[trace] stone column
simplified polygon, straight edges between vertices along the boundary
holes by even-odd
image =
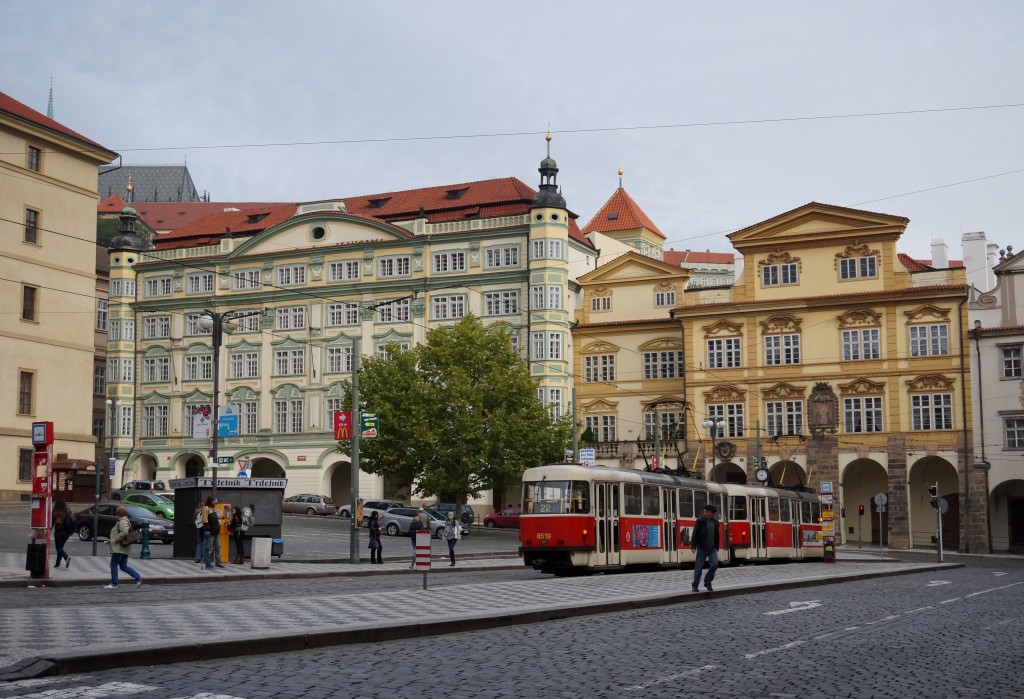
[[[904,434],[889,434],[887,438],[888,464],[888,501],[887,505],[888,521],[888,537],[886,543],[890,548],[904,550],[910,548],[909,517],[909,507],[907,481],[908,477],[907,465],[906,440]]]
[[[973,554],[986,554],[991,553],[989,545],[989,505],[987,479],[988,465],[975,460],[973,453],[960,455],[958,463],[960,486],[961,492],[965,494],[960,515],[961,525],[961,550]],[[973,444],[973,439],[968,432],[968,443]],[[963,506],[969,499],[969,508]]]

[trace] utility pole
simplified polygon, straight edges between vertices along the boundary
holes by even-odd
[[[360,550],[359,539],[359,529],[361,525],[361,520],[358,515],[359,475],[360,466],[359,455],[359,442],[362,424],[359,391],[359,363],[361,351],[361,339],[356,337],[353,341],[352,374],[352,407],[351,472],[350,478],[351,484],[351,506],[350,563],[359,563]]]

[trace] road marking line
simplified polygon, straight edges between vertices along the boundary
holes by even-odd
[[[833,635],[833,631],[828,633],[822,634],[818,636],[813,637],[813,640],[822,640],[827,638]]]
[[[799,641],[795,641],[778,647],[766,649],[755,653],[747,654],[743,657],[746,659],[752,659],[756,657],[795,647],[805,643],[806,642],[801,640]]]
[[[652,686],[679,679],[696,675],[709,670],[717,669],[718,666],[712,665],[708,665],[657,679],[638,685],[623,688],[623,691],[632,691],[646,689]]]
[[[947,585],[951,584],[951,582],[946,580],[931,580],[925,587],[931,587]]]
[[[910,610],[904,612],[904,614],[911,614],[934,608],[930,605],[928,606],[927,606]]]
[[[104,697],[121,694],[131,694],[137,692],[155,691],[158,687],[137,684],[126,682],[111,682],[93,687],[82,686],[70,688],[52,689],[22,696],[21,699],[100,699]]]
[[[852,627],[847,627],[843,630],[845,631],[849,631],[856,630],[860,628],[859,626],[850,626]]]
[[[809,600],[807,601],[802,601],[790,602],[790,608],[786,609],[764,612],[763,615],[778,615],[811,609],[823,606],[819,600]]]
[[[997,591],[1010,588],[1019,585],[1024,584],[1024,582],[1011,583],[1011,584],[999,587],[993,588],[988,589],[976,592],[965,595],[965,597],[972,597],[977,596],[991,592]]]
[[[1004,576],[1008,574],[1005,572],[994,572],[993,575],[998,577],[999,576]]]
[[[962,600],[958,596],[958,598],[954,598],[946,600],[941,601],[940,604],[947,604]]]

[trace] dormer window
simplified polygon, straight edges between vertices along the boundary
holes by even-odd
[[[616,220],[620,217],[618,212],[611,212],[607,214],[607,219],[610,220]]]
[[[379,209],[385,206],[391,199],[391,197],[382,198],[374,199],[369,200],[368,209]]]
[[[470,188],[466,187],[464,188],[447,190],[446,195],[446,200],[454,201],[462,198],[468,190]]]
[[[263,220],[269,215],[269,211],[264,213],[247,214],[247,224],[253,224],[258,223]]]

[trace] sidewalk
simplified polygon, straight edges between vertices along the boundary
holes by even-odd
[[[106,669],[118,666],[163,664],[442,634],[710,599],[706,593],[690,593],[690,570],[559,578],[540,576],[530,580],[483,584],[316,595],[286,594],[227,600],[166,603],[149,591],[154,584],[197,581],[393,574],[422,575],[409,570],[406,561],[381,564],[353,564],[272,563],[270,570],[255,571],[242,566],[201,573],[191,561],[162,560],[138,562],[146,582],[140,590],[124,579],[125,590],[105,591],[124,604],[68,604],[68,593],[42,589],[39,595],[62,594],[61,604],[18,608],[7,605],[0,609],[0,681]],[[903,563],[850,554],[836,564],[812,563],[752,566],[719,569],[712,600],[751,593],[960,567],[956,564]],[[55,572],[65,584],[106,584],[108,572],[107,557],[89,560],[73,559],[72,568]],[[522,566],[521,561],[509,558],[468,560],[447,574]],[[11,574],[9,554],[0,555],[0,573]],[[259,639],[260,643],[239,643],[238,638]],[[218,620],[211,624],[196,625],[196,619]]]

